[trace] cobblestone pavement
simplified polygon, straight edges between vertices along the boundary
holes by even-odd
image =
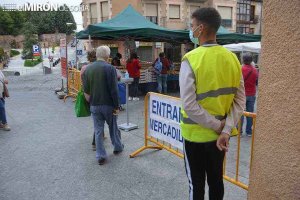
[[[179,200],[188,199],[188,185],[183,164],[183,160],[165,151],[146,151],[135,158],[130,159],[128,155],[143,145],[144,116],[143,101],[135,102],[130,102],[130,121],[139,125],[139,129],[129,132],[122,132],[122,138],[125,145],[125,150],[121,155],[115,156],[109,138],[104,143],[109,156],[108,163],[102,166],[98,165],[91,147],[93,128],[91,118],[76,118],[74,112],[74,104],[70,98],[65,103],[57,98],[54,92],[55,88],[60,87],[61,82],[60,69],[55,69],[52,75],[42,75],[41,71],[27,76],[9,77],[9,88],[11,96],[6,102],[8,121],[13,130],[9,132],[0,131],[0,200],[94,200],[117,200],[121,199],[136,200]],[[243,152],[241,156],[240,179],[248,182],[249,148],[249,138],[243,137],[242,143]],[[241,200],[246,199],[247,193],[246,191],[225,181],[225,200]],[[228,155],[228,165],[227,172],[230,176],[234,171],[234,159],[236,143],[234,138],[231,142],[231,150]],[[125,122],[125,111],[119,115],[119,123]]]

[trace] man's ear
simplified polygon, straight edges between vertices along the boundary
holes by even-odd
[[[205,29],[205,25],[204,24],[200,24],[199,27],[199,31],[203,33]]]

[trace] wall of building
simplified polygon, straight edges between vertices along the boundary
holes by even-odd
[[[11,35],[0,35],[0,45],[2,42],[4,47],[10,48],[10,45],[14,40],[16,44],[16,48],[23,48],[24,35],[13,36]],[[6,45],[4,45],[5,42]]]
[[[263,22],[262,54],[259,87],[259,93],[255,142],[248,197],[249,200],[295,200],[300,198],[300,158],[299,154],[300,150],[299,128],[300,122],[300,84],[299,80],[300,74],[300,30],[298,25],[300,24],[300,4],[299,0],[291,0],[287,1],[279,0],[265,0],[263,3],[263,11],[264,15]]]
[[[133,8],[137,10],[137,11],[141,13],[142,11],[142,4],[141,0],[128,0],[124,1],[116,0],[110,0],[111,4],[112,8],[111,6],[112,17],[118,14],[123,10],[130,4],[134,7]]]
[[[254,34],[261,34],[261,30],[262,24],[261,25],[262,21],[261,23],[262,19],[262,2],[253,2],[253,5],[255,5],[255,15],[258,16],[258,21],[257,23],[253,25],[254,31],[255,29]]]
[[[66,34],[64,33],[59,33],[57,34],[42,34],[39,39],[40,41],[47,42],[49,47],[51,47],[52,46],[60,43],[60,39],[66,38],[67,37],[67,40],[68,42],[72,40],[73,38],[74,37],[70,35],[66,36]]]
[[[236,0],[213,0],[213,7],[217,9],[218,11],[218,6],[221,6],[232,7],[232,27],[230,28],[231,27],[226,27],[229,31],[234,32],[236,32],[236,19],[237,13],[236,15],[237,8],[237,4]]]

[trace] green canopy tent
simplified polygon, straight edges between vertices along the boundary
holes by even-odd
[[[101,23],[90,25],[84,30],[77,33],[77,39],[88,39],[90,35],[92,39],[107,40],[117,40],[121,41],[128,40],[132,40],[150,42],[159,42],[182,43],[186,43],[190,42],[188,30],[172,30],[161,27],[153,23],[148,20],[138,12],[130,5],[116,16],[111,19]],[[217,33],[217,39],[220,44],[224,44],[240,42],[249,42],[260,41],[261,35],[248,35],[233,33],[229,32],[228,30],[221,26]]]
[[[171,42],[177,42],[184,43],[189,41],[189,39],[186,31],[180,30],[170,30],[159,26],[153,23],[148,20],[134,9],[130,4],[129,6],[116,16],[111,19],[101,23],[89,25],[85,31],[80,31],[77,35],[77,39],[88,39],[89,35],[90,35],[92,39],[111,40],[121,40],[132,39],[137,41],[141,41]]]

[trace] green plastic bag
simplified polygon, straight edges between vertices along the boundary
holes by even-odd
[[[77,95],[75,106],[75,112],[77,117],[86,117],[91,115],[89,103],[86,101],[83,90],[81,88]]]

